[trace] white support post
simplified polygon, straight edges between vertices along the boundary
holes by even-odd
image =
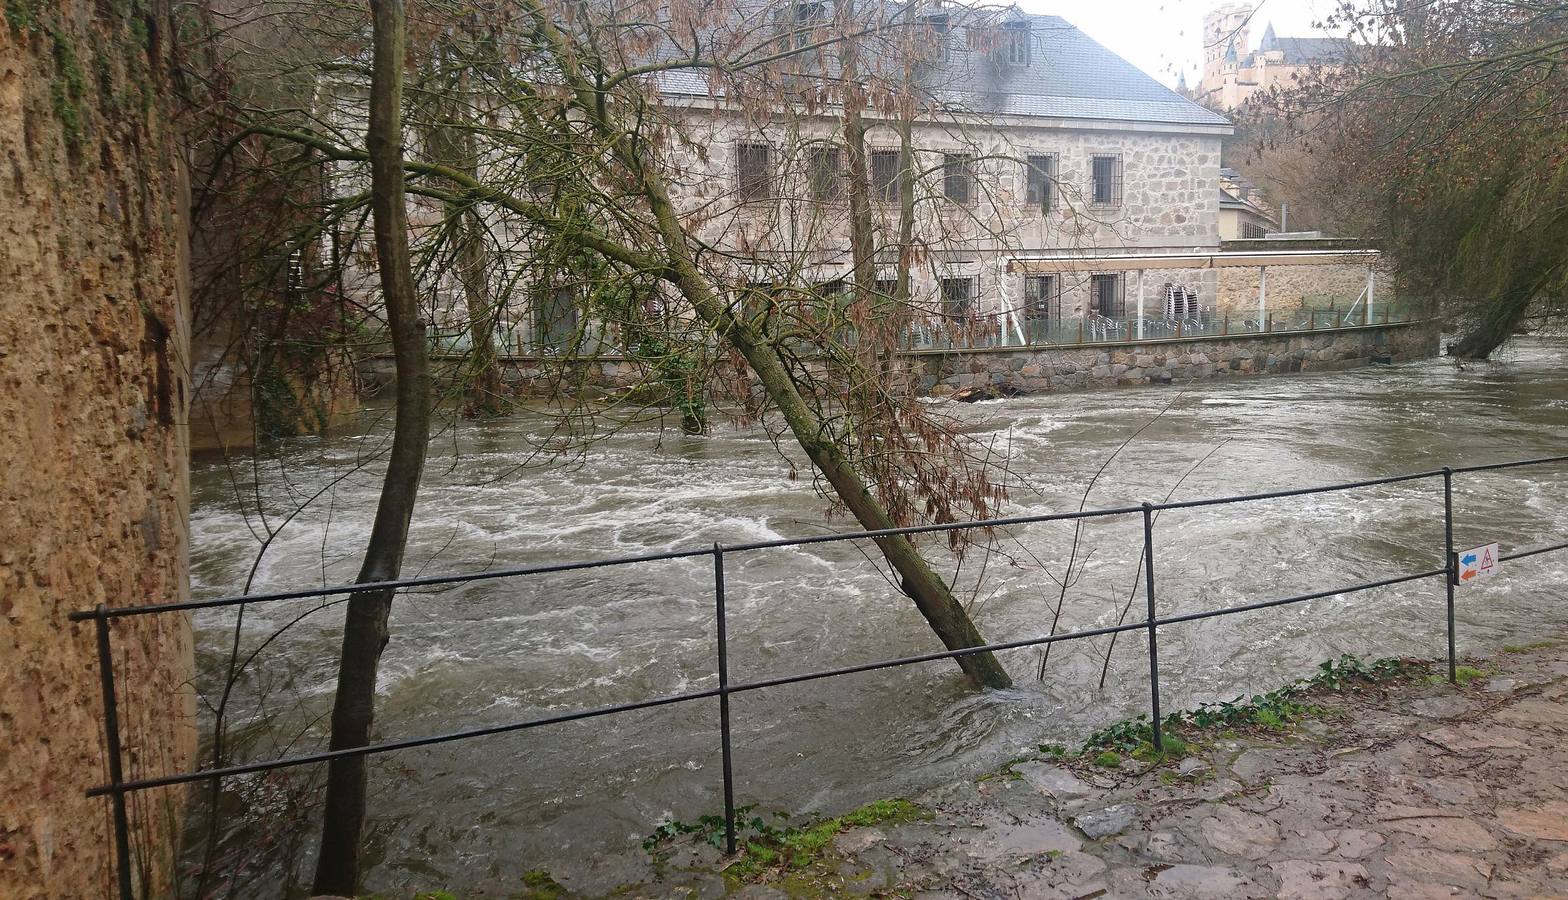
[[[1369,264],[1367,275],[1366,292],[1366,320],[1369,325],[1375,322],[1374,309],[1375,268]]]
[[[1008,261],[1004,259],[998,259],[997,266],[997,291],[1003,305],[1007,321],[1011,326],[1019,341],[1019,346],[1026,346],[1028,341],[1011,295],[1007,289]],[[1003,328],[1004,346],[1006,345],[1006,327]],[[1022,276],[1026,280],[1030,277],[1027,272]]]
[[[1137,339],[1142,340],[1145,336],[1145,270],[1137,269]]]
[[[1260,279],[1258,299],[1258,330],[1261,332],[1265,330],[1267,318],[1266,307],[1267,273],[1267,267],[1260,267]]]

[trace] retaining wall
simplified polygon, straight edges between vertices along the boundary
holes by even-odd
[[[921,391],[941,397],[966,388],[996,388],[1012,393],[1039,393],[1081,390],[1120,385],[1160,384],[1243,375],[1342,370],[1381,362],[1392,363],[1437,355],[1437,330],[1427,322],[1342,328],[1331,331],[1277,333],[1269,335],[1219,336],[1039,349],[930,351],[910,353]]]

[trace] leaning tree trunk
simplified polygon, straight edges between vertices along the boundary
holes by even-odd
[[[1533,290],[1513,285],[1509,291],[1485,306],[1478,321],[1464,336],[1447,348],[1448,355],[1464,359],[1485,359],[1512,336],[1515,328],[1524,317],[1534,296]]]
[[[431,390],[424,324],[420,320],[410,262],[402,148],[402,82],[406,21],[403,0],[371,0],[374,48],[367,139],[371,176],[373,225],[382,288],[396,366],[396,415],[393,443],[368,546],[358,578],[359,583],[393,580],[399,574],[426,452],[430,421]],[[332,720],[331,749],[363,747],[370,742],[379,659],[388,637],[387,626],[393,591],[375,591],[353,595],[348,604]],[[312,889],[315,893],[353,896],[358,889],[361,837],[366,811],[366,757],[337,758],[329,764],[321,846]]]
[[[797,441],[857,521],[868,530],[892,529],[898,526],[801,395],[777,351],[736,318],[696,267],[688,252],[685,233],[662,180],[651,168],[643,169],[644,185],[670,264],[670,280],[689,299],[699,317],[740,352],[782,414]],[[874,539],[886,560],[901,577],[903,587],[944,645],[951,650],[982,646],[986,642],[947,584],[937,575],[906,536],[893,536]],[[1010,677],[991,651],[959,656],[958,663],[971,680],[981,687],[1006,688],[1013,684]]]

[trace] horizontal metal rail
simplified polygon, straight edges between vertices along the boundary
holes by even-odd
[[[1157,750],[1163,747],[1157,638],[1159,628],[1313,601],[1438,577],[1445,577],[1449,676],[1456,678],[1454,590],[1459,570],[1453,540],[1453,476],[1457,473],[1486,472],[1568,462],[1568,454],[1550,457],[1458,467],[1317,486],[1195,500],[834,534],[582,561],[195,601],[73,612],[70,619],[96,621],[111,783],[90,788],[87,796],[109,796],[113,800],[121,897],[131,900],[126,797],[129,793],[356,757],[370,756],[713,698],[719,699],[723,765],[726,844],[731,853],[737,848],[729,702],[731,695],[875,671],[1142,630],[1147,631],[1150,671],[1152,743]],[[703,557],[710,557],[714,566],[718,687],[524,720],[215,768],[123,781],[117,705],[108,624],[115,618],[374,591],[413,588]],[[1130,515],[1142,514],[1147,616],[1140,621],[900,657],[737,683],[728,681],[724,557],[732,553],[921,534]],[[1333,588],[1228,607],[1162,616],[1156,610],[1153,513],[1162,509],[1192,509],[1344,491],[1442,478],[1445,566]],[[1500,553],[1500,562],[1568,549],[1568,541]]]

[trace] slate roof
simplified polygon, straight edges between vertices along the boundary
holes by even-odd
[[[1059,16],[1012,13],[1003,20],[1008,27],[1027,26],[1030,42],[1029,65],[1004,65],[992,51],[970,49],[965,27],[955,26],[948,34],[948,57],[924,78],[937,97],[957,111],[1006,116],[1106,120],[1178,125],[1229,126],[1229,119],[1187,99],[1112,52]],[[684,71],[665,73],[660,87],[668,93],[707,96],[709,79],[701,72]]]

